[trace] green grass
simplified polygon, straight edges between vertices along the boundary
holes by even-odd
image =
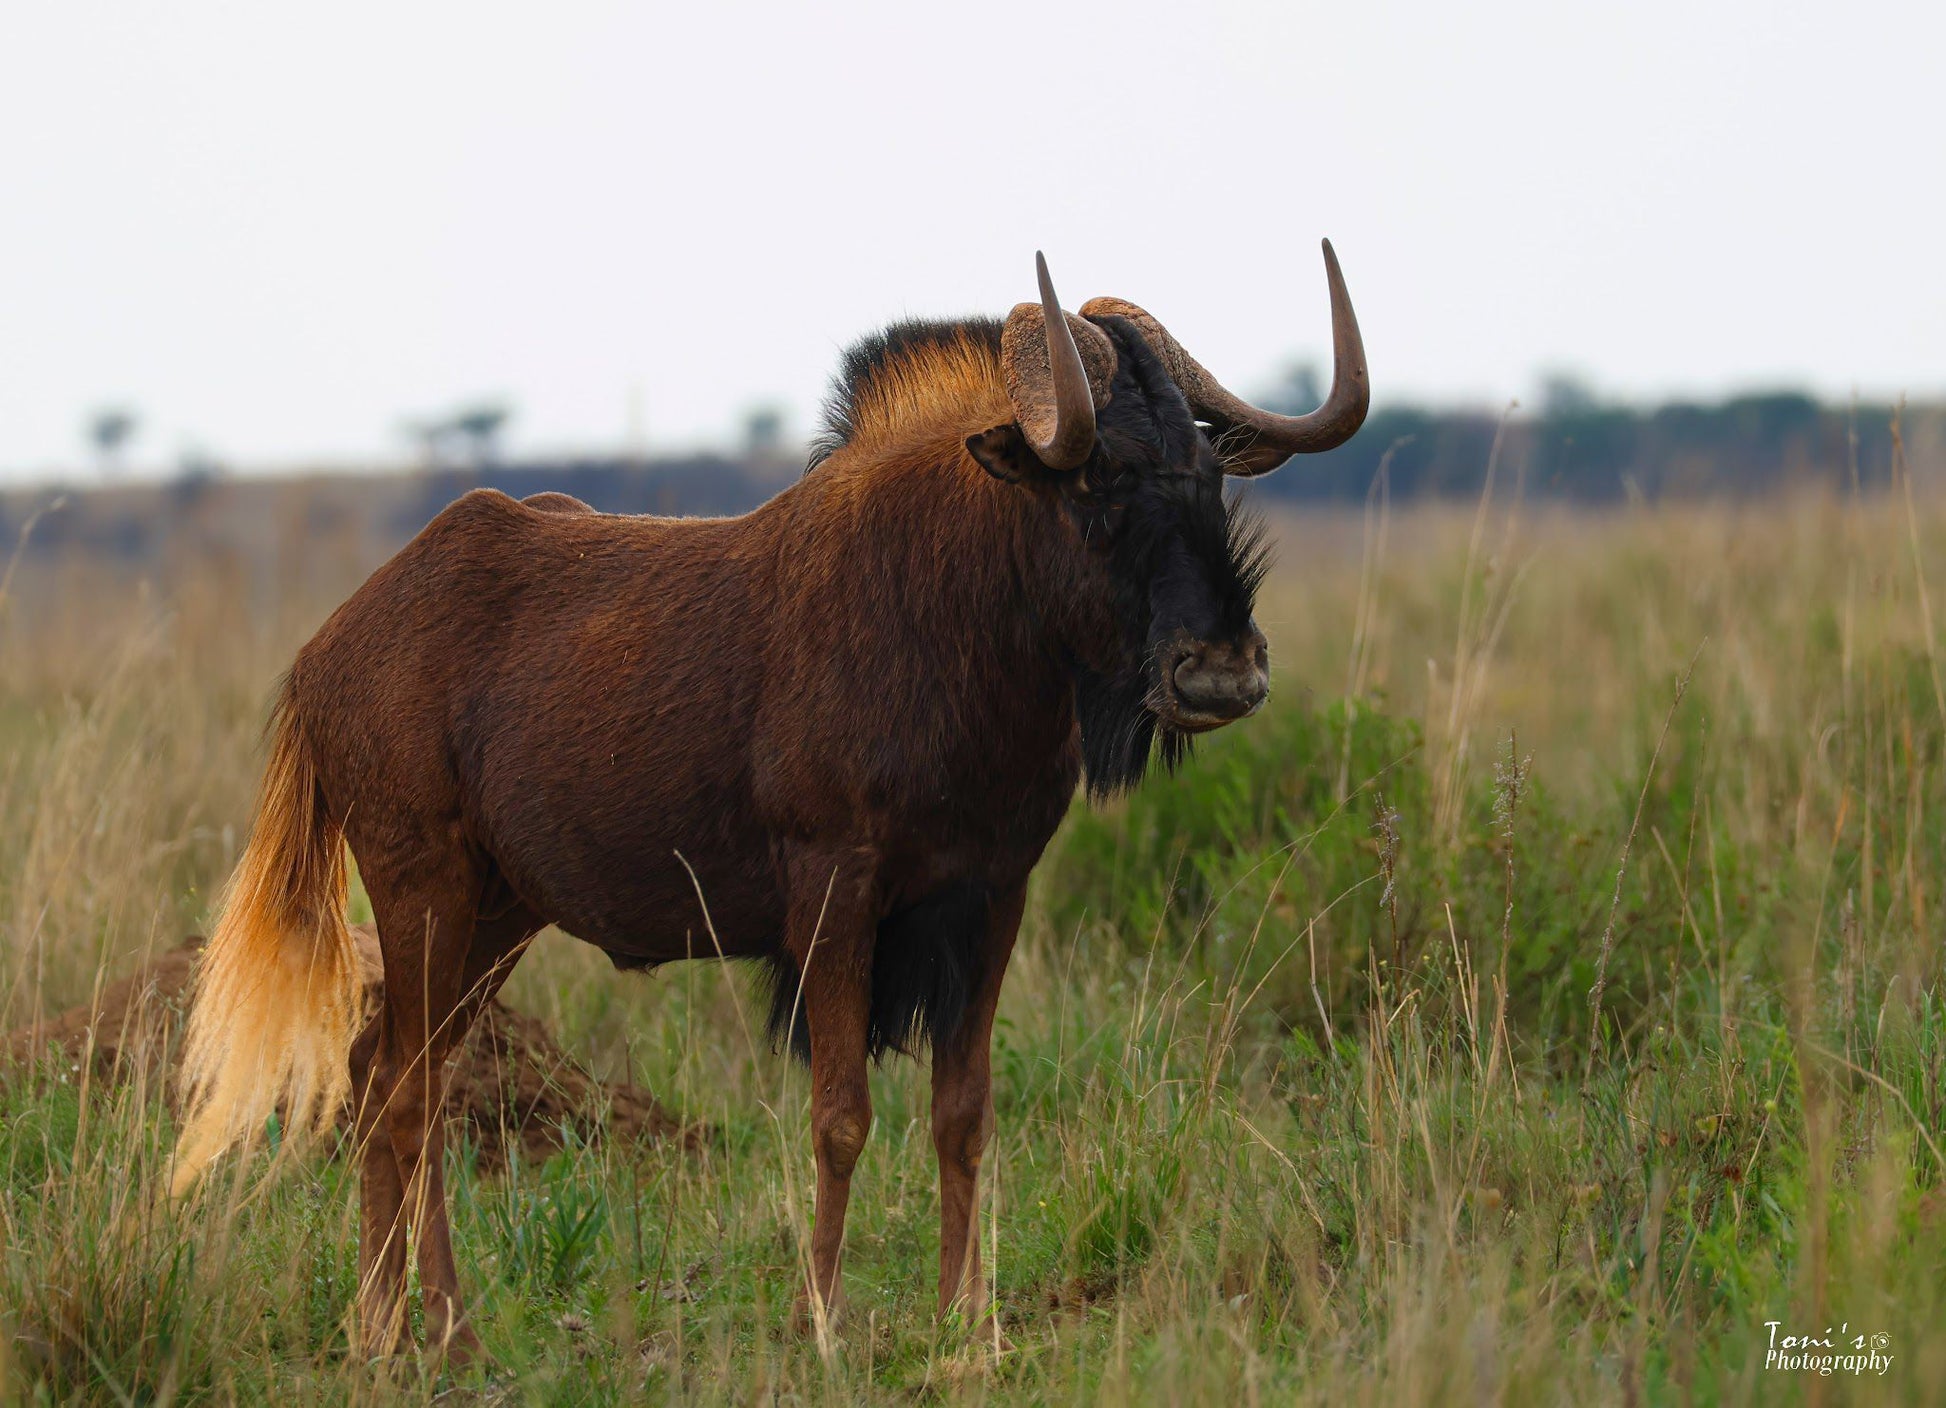
[[[1920,563],[1946,561],[1946,511],[1799,499],[1762,509],[1669,509],[1535,522],[1431,509],[1368,525],[1361,571],[1357,524],[1284,525],[1285,566],[1263,601],[1280,691],[1266,715],[1207,739],[1188,768],[1112,807],[1071,816],[1039,876],[995,1036],[998,1119],[982,1228],[1011,1354],[931,1315],[938,1219],[922,1065],[891,1062],[872,1078],[877,1117],[847,1231],[850,1313],[829,1359],[787,1329],[804,1255],[811,1173],[803,1073],[749,1041],[760,1009],[745,973],[699,964],[628,978],[567,938],[545,937],[508,992],[603,1069],[628,1072],[710,1133],[695,1149],[586,1144],[490,1178],[450,1151],[457,1256],[494,1371],[453,1381],[414,1361],[365,1365],[348,1352],[356,1183],[339,1157],[317,1156],[234,1205],[163,1206],[169,1115],[155,1090],[81,1091],[79,1072],[49,1066],[0,1081],[0,1378],[21,1401],[633,1401],[1327,1403],[1932,1402],[1946,1394],[1946,1025],[1946,703]],[[63,1005],[198,914],[232,854],[254,779],[253,700],[328,601],[273,603],[262,622],[186,583],[79,642],[0,621],[0,726],[15,741],[0,787],[0,984],[12,1015]],[[1866,1381],[1766,1372],[1767,1320],[1792,1333],[1886,1334],[1892,1369]]]

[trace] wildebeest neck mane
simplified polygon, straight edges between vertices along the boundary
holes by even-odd
[[[1002,323],[992,318],[971,317],[953,320],[901,320],[858,341],[845,351],[824,405],[821,428],[814,441],[807,469],[815,469],[835,452],[849,446],[879,447],[926,430],[955,430],[961,435],[1012,419],[1000,362]]]

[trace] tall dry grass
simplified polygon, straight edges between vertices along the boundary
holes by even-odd
[[[802,1077],[763,1049],[743,976],[703,964],[625,980],[591,949],[545,937],[508,990],[599,1066],[631,1074],[714,1133],[696,1152],[594,1145],[494,1180],[455,1163],[458,1253],[507,1393],[536,1401],[965,1399],[1512,1403],[1818,1397],[1931,1402],[1946,1379],[1940,979],[1946,870],[1946,708],[1933,610],[1946,590],[1946,500],[1922,484],[1869,500],[1800,492],[1761,504],[1635,505],[1597,514],[1522,503],[1503,475],[1485,504],[1318,512],[1277,521],[1280,562],[1258,614],[1273,643],[1276,696],[1266,716],[1214,738],[1185,774],[1069,824],[1043,872],[1002,1008],[996,1057],[1000,1119],[984,1233],[1014,1353],[1001,1358],[927,1312],[934,1206],[923,1069],[885,1068],[848,1251],[854,1316],[814,1353],[783,1333],[808,1218]],[[78,562],[37,569],[0,608],[0,995],[9,1024],[67,1004],[200,923],[237,850],[255,787],[264,704],[292,651],[376,555],[354,546],[283,581],[236,563],[177,562],[143,585]],[[341,1162],[319,1161],[221,1224],[142,1199],[166,1168],[170,1132],[155,1091],[80,1092],[79,1073],[45,1069],[0,1081],[0,1376],[53,1399],[387,1401],[444,1391],[414,1365],[364,1366],[347,1354],[355,1191]],[[1891,1335],[1896,1368],[1882,1380],[1812,1385],[1762,1368],[1765,1318],[1820,1330],[1827,1318]]]

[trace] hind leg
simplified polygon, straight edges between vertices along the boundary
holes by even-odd
[[[544,926],[538,916],[522,907],[495,919],[478,921],[459,985],[459,999],[442,1042],[436,1068],[440,1085],[421,1159],[433,1184],[426,1198],[427,1214],[416,1239],[428,1343],[446,1346],[451,1356],[462,1360],[479,1354],[479,1338],[464,1321],[443,1184],[443,1159],[446,1125],[442,1110],[447,1059],[463,1043],[475,1020],[498,992],[534,935]]]
[[[456,865],[441,873],[419,866],[408,876],[368,862],[361,868],[377,921],[385,977],[380,1010],[354,1046],[354,1081],[363,1056],[365,1093],[359,1110],[359,1134],[365,1150],[361,1182],[361,1336],[368,1353],[386,1353],[406,1345],[405,1283],[407,1238],[415,1233],[423,1259],[432,1208],[443,1210],[444,1193],[436,1160],[428,1169],[424,1157],[439,1110],[441,1049],[434,1048],[457,1007],[461,975],[472,938],[478,883]],[[457,1288],[429,1282],[422,1273],[428,1334],[448,1327],[447,1299]]]
[[[384,1002],[373,1068],[379,1101],[374,1134],[381,1128],[395,1160],[401,1211],[417,1245],[428,1344],[461,1357],[478,1348],[476,1339],[464,1325],[451,1250],[442,1173],[444,1068],[460,1019],[482,885],[478,870],[457,846],[386,846],[379,855],[415,855],[419,863],[408,866],[367,865],[363,872],[377,921],[384,972]],[[376,1273],[370,1305],[375,1315],[391,1313],[389,1262],[404,1230],[396,1213],[385,1233],[376,1209],[369,1221]],[[372,1191],[389,1203],[392,1185],[375,1153],[368,1168]],[[375,1322],[369,1327],[383,1343],[389,1327]]]
[[[352,1050],[352,1075],[359,1097],[357,1133],[362,1156],[361,1195],[360,1320],[362,1341],[371,1355],[397,1352],[407,1340],[405,1309],[408,1226],[405,1170],[393,1139],[393,1109],[412,1093],[400,1090],[405,1040],[389,1035],[393,1007],[384,1002]],[[441,1116],[445,1061],[507,978],[529,940],[543,925],[538,915],[517,906],[511,911],[476,923],[458,988],[459,1001],[432,1045],[444,1050],[429,1062],[441,1090],[428,1096],[431,1114],[414,1163],[437,1179],[415,1193],[412,1215],[427,1305],[428,1341],[461,1358],[478,1349],[477,1339],[462,1319],[443,1188],[444,1121]],[[431,1002],[420,1002],[420,1012],[429,1014]]]
[[[427,1063],[433,1077],[427,1088],[425,1114],[415,1113],[394,1126],[394,1148],[402,1168],[407,1166],[410,1138],[420,1137],[417,1163],[422,1188],[413,1215],[427,1342],[461,1363],[480,1356],[480,1339],[464,1318],[443,1179],[446,1124],[443,1107],[447,1063],[476,1018],[510,974],[526,944],[541,926],[537,918],[523,912],[477,925],[457,991],[459,996],[442,1031],[434,1029]],[[408,1144],[402,1148],[398,1130],[406,1129]]]
[[[361,1347],[365,1355],[380,1356],[399,1352],[406,1340],[405,1301],[407,1264],[403,1181],[385,1124],[384,1107],[394,1085],[396,1071],[378,1062],[386,1016],[382,1007],[371,1018],[351,1049],[350,1062],[355,1108],[355,1140],[361,1163],[358,1317]]]

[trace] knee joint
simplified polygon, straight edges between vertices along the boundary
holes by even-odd
[[[869,1133],[871,1117],[868,1111],[861,1114],[847,1111],[832,1116],[820,1132],[819,1151],[834,1172],[840,1177],[848,1177],[862,1153]]]
[[[935,1117],[933,1131],[936,1151],[941,1160],[950,1162],[968,1171],[976,1171],[992,1134],[993,1122],[991,1107],[984,1105],[972,1110],[945,1112]]]

